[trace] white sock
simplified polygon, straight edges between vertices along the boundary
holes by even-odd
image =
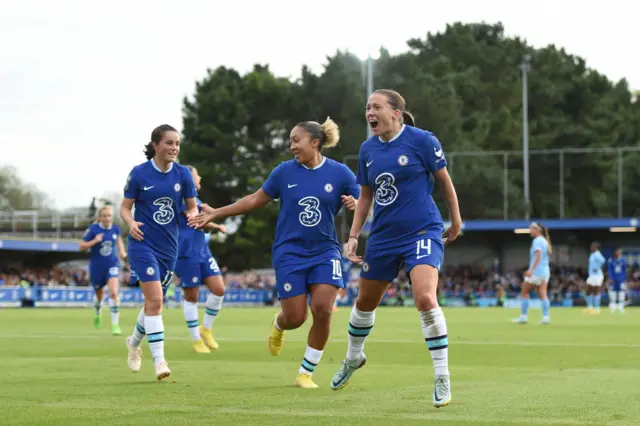
[[[211,329],[214,321],[216,318],[222,306],[223,302],[224,296],[217,296],[210,292],[206,301],[205,309],[205,313],[203,321],[203,324],[206,329]]]
[[[301,374],[307,374],[312,375],[320,361],[324,351],[315,349],[307,345],[303,359],[300,367],[298,373]]]
[[[280,331],[283,331],[282,327],[278,324],[278,320],[279,314],[275,317],[274,324],[275,328]]]
[[[136,324],[133,329],[132,338],[131,342],[133,347],[139,347],[146,334],[145,325],[144,327],[145,321],[145,317],[144,306],[139,313]]]
[[[617,294],[615,291],[611,290],[610,292],[609,290],[609,306],[610,308],[614,308],[617,304],[617,299],[616,301]]]
[[[119,306],[119,302],[117,299],[113,299],[109,298],[109,303],[111,315],[111,321],[112,325],[117,325],[119,322],[119,313],[120,309]]]
[[[618,306],[620,310],[624,309],[625,301],[625,291],[619,291],[618,294]]]
[[[164,354],[164,327],[161,314],[156,316],[145,316],[144,320],[147,337],[152,355],[155,364],[165,361]]]
[[[445,375],[449,375],[448,364],[448,344],[447,327],[445,318],[441,308],[437,307],[428,311],[419,311],[421,321],[423,334],[432,358],[436,376]]]
[[[101,300],[100,300],[96,297],[95,301],[94,302],[94,307],[96,315],[96,316],[100,316],[101,310]]]
[[[364,344],[367,337],[370,333],[375,320],[375,310],[370,312],[363,312],[357,309],[355,305],[354,305],[351,312],[348,330],[348,350],[346,356],[346,360],[355,360],[359,359],[363,351]]]
[[[197,303],[189,302],[185,300],[183,304],[184,317],[192,340],[200,340],[199,332],[198,327],[199,326],[198,315]]]

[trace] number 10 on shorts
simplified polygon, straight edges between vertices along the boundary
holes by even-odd
[[[426,257],[431,255],[431,240],[429,239],[423,239],[416,242],[416,258],[419,259]]]

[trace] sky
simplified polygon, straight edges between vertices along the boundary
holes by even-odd
[[[406,40],[443,30],[448,22],[502,22],[508,35],[521,37],[537,48],[554,44],[586,59],[588,65],[615,80],[626,78],[633,89],[640,89],[640,57],[636,53],[637,32],[632,29],[637,20],[630,3],[617,0],[582,2],[540,0],[536,2],[453,0],[443,2],[404,0],[400,2],[372,0],[325,0],[318,2],[275,0],[265,2],[250,0],[112,0],[105,2],[82,0],[3,0],[0,17],[0,165],[16,166],[20,177],[49,195],[56,209],[88,205],[92,197],[121,191],[131,167],[144,161],[142,149],[154,127],[165,122],[182,129],[182,98],[194,93],[195,82],[206,76],[206,69],[224,65],[246,73],[256,63],[268,64],[276,75],[297,78],[303,63],[320,73],[327,56],[342,48],[363,56],[382,45],[393,54],[406,50]]]

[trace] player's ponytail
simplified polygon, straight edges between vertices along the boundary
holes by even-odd
[[[144,152],[145,155],[147,160],[151,160],[155,155],[156,150],[155,152],[154,143],[152,142],[150,142],[145,145]]]
[[[406,111],[402,111],[403,124],[415,127],[415,120],[413,116],[410,112]]]
[[[322,131],[324,134],[324,141],[322,141],[321,147],[325,148],[331,148],[336,146],[340,140],[340,136],[339,129],[336,123],[328,116],[324,123],[321,125]]]
[[[549,254],[552,254],[553,250],[552,249],[552,244],[550,235],[549,231],[547,227],[541,224],[539,225],[542,231],[543,237],[547,240],[548,246],[548,250]]]

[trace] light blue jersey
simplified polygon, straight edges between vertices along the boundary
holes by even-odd
[[[606,262],[606,260],[599,250],[595,250],[597,251],[592,252],[589,257],[588,264],[588,276],[597,276],[599,277],[604,275],[603,271],[603,267]]]
[[[549,254],[549,247],[548,242],[543,236],[539,236],[533,239],[530,250],[530,259],[529,268],[532,272],[532,275],[536,277],[550,277]],[[541,252],[540,253],[540,260],[536,267],[532,271],[532,268],[535,261],[537,251]]]

